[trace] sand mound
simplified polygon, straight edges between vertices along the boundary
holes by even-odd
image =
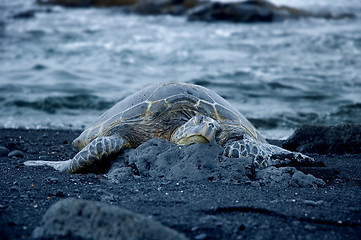
[[[323,181],[311,175],[306,175],[300,172],[295,167],[277,168],[273,167],[262,170],[255,169],[252,164],[252,160],[248,158],[227,158],[222,155],[223,148],[215,144],[195,144],[188,146],[181,146],[159,139],[153,139],[141,144],[137,149],[130,149],[124,152],[113,164],[107,175],[110,181],[115,182],[122,182],[134,177],[141,177],[162,178],[168,180],[212,181],[221,182],[236,183],[240,184],[245,183],[252,183],[261,184],[304,187],[316,187],[325,185]]]

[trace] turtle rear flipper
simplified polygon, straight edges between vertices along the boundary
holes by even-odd
[[[308,156],[298,152],[292,152],[277,146],[266,143],[262,143],[257,141],[253,139],[246,134],[243,139],[231,142],[230,142],[225,145],[224,156],[232,158],[240,158],[245,157],[252,158],[254,163],[257,168],[264,168],[269,166],[296,165],[309,162],[314,162],[314,159]]]
[[[114,136],[98,137],[96,138],[71,159],[64,161],[40,161],[36,160],[23,162],[27,166],[49,166],[59,171],[65,171],[71,173],[77,173],[86,171],[89,167],[93,167],[94,164],[100,163],[105,160],[109,159],[113,155],[120,152],[122,149],[126,148],[126,143],[124,139],[120,137],[113,135]]]
[[[29,166],[48,166],[52,167],[57,170],[60,171],[66,171],[69,167],[72,160],[73,159],[68,159],[70,160],[62,161],[51,161],[35,160],[31,160],[24,162],[24,165]]]

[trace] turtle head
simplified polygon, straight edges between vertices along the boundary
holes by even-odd
[[[90,127],[82,132],[72,143],[73,147],[79,150],[83,149],[83,148],[91,142],[97,137],[99,136],[99,130],[100,126],[94,127],[90,126],[92,127]]]
[[[221,130],[221,125],[213,119],[209,117],[203,116],[194,116],[183,125],[178,128],[171,136],[171,141],[177,144],[184,145],[189,145],[195,143],[206,143],[211,142],[211,143],[215,142],[216,138],[216,134]]]
[[[83,149],[88,143],[85,141],[84,140],[80,135],[79,137],[75,139],[72,143],[73,147],[79,150]]]

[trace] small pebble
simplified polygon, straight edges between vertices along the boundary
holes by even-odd
[[[237,230],[240,231],[246,230],[244,229],[246,228],[244,224],[241,224],[238,228]]]
[[[312,225],[307,224],[306,226],[305,224],[305,229],[311,231],[317,230],[316,229],[316,227]]]
[[[8,207],[5,205],[0,204],[0,209],[6,209]]]
[[[13,150],[15,151],[11,151],[8,155],[8,157],[18,157],[23,158],[24,157],[24,153],[22,151],[18,150]]]
[[[57,178],[53,177],[49,177],[47,178],[43,181],[50,183],[56,183],[60,180]]]
[[[335,179],[334,182],[336,184],[343,183],[344,181],[343,180],[338,178],[339,179]]]
[[[250,180],[248,180],[246,181],[245,182],[246,185],[251,185],[252,183],[252,181]]]
[[[206,239],[207,238],[207,234],[203,233],[201,234],[200,234],[196,236],[195,235],[195,239],[200,240]]]
[[[314,206],[322,204],[324,202],[321,200],[317,201],[309,200],[304,200],[304,203],[309,205]]]
[[[28,152],[31,154],[37,154],[38,152],[34,149],[30,149]]]
[[[16,186],[13,186],[13,188],[12,186],[10,190],[13,191],[18,191],[19,193],[20,189],[20,188]]]
[[[9,221],[7,224],[7,225],[12,227],[18,225],[13,221]]]
[[[195,226],[193,227],[192,227],[191,231],[194,232],[199,230],[199,227]]]
[[[5,148],[7,147],[0,146],[0,156],[7,156],[9,153],[10,152],[9,149]]]
[[[60,197],[65,197],[64,191],[63,193],[61,190],[58,190],[55,195],[55,196]]]
[[[29,200],[29,196],[24,194],[19,196],[23,199],[21,200],[26,200],[24,201]]]

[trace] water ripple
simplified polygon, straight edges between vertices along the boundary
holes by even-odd
[[[28,101],[19,99],[10,101],[6,101],[4,105],[7,107],[25,108],[29,108],[42,111],[49,114],[54,114],[64,109],[79,110],[79,111],[94,110],[102,110],[104,111],[110,108],[116,102],[109,102],[96,96],[84,94],[77,94],[79,95],[64,96],[48,97],[34,101]]]

